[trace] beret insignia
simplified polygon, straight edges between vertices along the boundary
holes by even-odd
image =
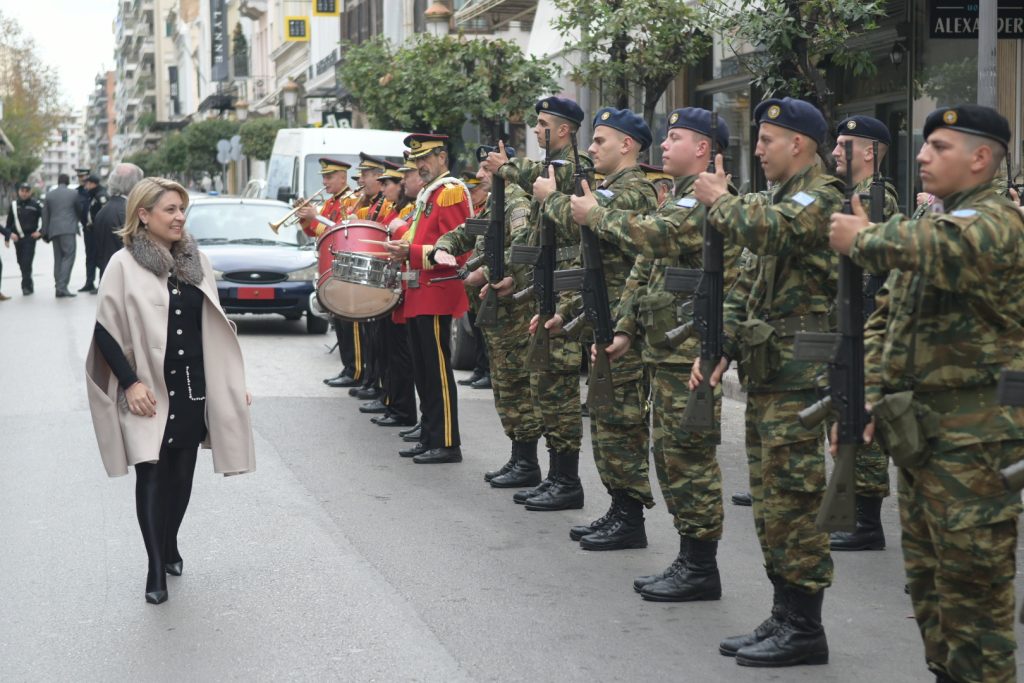
[[[846,126],[849,130],[853,130],[855,129],[857,125],[856,121],[852,120],[851,120],[847,122]]]
[[[675,112],[671,115],[669,120],[670,124],[674,124],[679,118],[679,116],[678,112]]]
[[[943,115],[943,121],[948,125],[953,125],[957,123],[958,117],[957,112],[953,110],[947,110]]]
[[[770,119],[774,119],[778,118],[781,113],[781,108],[777,105],[772,105],[767,112],[767,117]]]
[[[549,104],[546,100],[541,103],[541,107],[545,109],[549,108]]]
[[[607,112],[607,111],[603,113],[601,117],[601,120],[606,120],[610,118],[610,112]]]

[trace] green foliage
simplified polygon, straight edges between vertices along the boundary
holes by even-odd
[[[239,130],[239,134],[241,138],[243,153],[255,159],[266,161],[270,159],[277,131],[287,126],[286,122],[280,119],[270,117],[249,120],[242,124]]]
[[[977,98],[977,84],[978,66],[977,57],[972,55],[959,60],[940,64],[929,65],[922,69],[916,87],[929,97],[935,99],[938,107],[955,105],[960,102],[975,102]]]
[[[655,107],[669,85],[685,67],[695,64],[709,53],[711,40],[704,30],[704,18],[691,0],[555,0],[555,5],[562,13],[552,24],[567,41],[566,50],[588,55],[590,59],[572,67],[571,76],[576,82],[601,89],[605,95],[603,104],[624,108],[630,107],[630,94],[639,88],[643,94],[644,119],[651,124]]]
[[[212,175],[221,172],[221,165],[217,160],[217,142],[222,139],[229,139],[238,132],[239,124],[235,121],[220,119],[209,120],[190,124],[180,133],[180,144],[183,153],[182,166],[171,170],[196,175],[206,172]],[[165,157],[168,162],[176,161],[177,151],[169,149],[168,142],[170,138],[161,145],[161,149],[168,147]]]
[[[395,49],[384,39],[376,38],[357,46],[343,44],[343,57],[338,72],[339,80],[350,92],[355,103],[368,117],[374,127],[422,132],[435,131],[450,135],[456,152],[461,148],[461,129],[467,118],[493,134],[504,119],[524,116],[541,94],[555,89],[551,67],[535,59],[525,57],[516,44],[506,41],[469,40],[460,36],[436,37],[420,33],[406,46]]]
[[[34,41],[23,34],[21,26],[16,20],[0,11],[0,89],[2,96],[4,117],[0,125],[14,147],[14,151],[8,157],[0,157],[0,189],[6,197],[10,185],[25,181],[41,162],[40,155],[51,133],[66,115],[68,109],[62,101],[58,86],[59,81],[55,70],[41,61],[37,53]],[[43,179],[51,183],[55,179]]]
[[[149,130],[156,121],[156,114],[153,112],[145,112],[138,117],[137,122],[137,126],[141,131]]]

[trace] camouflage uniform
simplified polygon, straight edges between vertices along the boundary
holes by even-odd
[[[550,370],[529,372],[532,402],[542,418],[544,434],[548,448],[559,453],[580,452],[582,436],[582,420],[580,412],[579,372],[582,350],[580,342],[563,335],[551,335],[550,340]],[[533,184],[543,170],[543,162],[520,158],[516,158],[499,168],[497,174],[506,180],[506,193],[516,184],[532,196]],[[556,243],[559,247],[557,261],[559,267],[566,267],[578,254],[578,233],[574,225],[556,226]],[[561,191],[571,191],[573,187],[574,162],[570,160],[571,146],[552,153],[551,163],[554,169],[557,186]],[[534,201],[531,205],[530,224],[531,228],[526,243],[535,246],[539,244],[538,220],[540,220],[540,204]]]
[[[899,217],[868,227],[855,239],[850,258],[872,271],[892,270],[887,283],[887,294],[865,328],[867,400],[874,405],[884,394],[913,389],[915,400],[939,414],[938,436],[928,442],[930,458],[920,466],[900,467],[898,486],[906,573],[929,668],[956,681],[998,683],[1016,680],[1013,610],[1017,519],[1021,512],[1020,493],[1007,491],[998,470],[1019,459],[1024,445],[1024,411],[995,404],[995,382],[1002,367],[1020,367],[1024,341],[1024,302],[1019,295],[1024,287],[1024,222],[1010,202],[999,196],[997,183],[991,182],[944,198],[944,213],[928,213],[918,220]],[[908,357],[911,341],[915,340],[912,368]]]
[[[537,442],[542,430],[542,420],[531,399],[529,373],[525,368],[525,358],[529,337],[527,333],[528,324],[533,312],[530,303],[515,303],[512,297],[500,297],[497,326],[481,328],[486,343],[491,365],[491,377],[495,406],[505,433],[513,442]],[[529,235],[530,199],[518,185],[508,185],[505,195],[505,244],[525,243]],[[452,254],[462,254],[474,249],[478,253],[484,253],[484,238],[469,236],[461,226],[439,238],[437,245]],[[526,285],[527,275],[525,266],[509,264],[506,250],[506,273],[514,278],[516,291]],[[490,211],[490,203],[477,213],[477,218],[488,218]],[[481,288],[474,287],[477,297]],[[481,269],[486,273],[488,268],[485,264]]]
[[[614,387],[613,404],[607,408],[591,412],[591,433],[596,466],[607,491],[622,491],[649,508],[655,505],[649,479],[648,463],[649,443],[647,400],[648,389],[638,344],[611,365]],[[657,193],[638,165],[609,175],[594,192],[600,206],[644,213],[652,212],[657,207]],[[605,240],[599,240],[609,302],[618,302],[637,255],[637,245],[622,246]],[[570,195],[557,192],[549,196],[542,207],[545,218],[552,221],[562,229],[576,230],[571,214]],[[580,295],[562,295],[558,309],[564,320],[570,320],[580,308]]]
[[[881,498],[888,497],[890,493],[888,458],[875,443],[859,449],[855,463],[855,491],[857,495],[873,498]],[[885,182],[885,200],[882,215],[885,221],[900,213],[897,195],[893,184]],[[872,180],[870,176],[856,185],[854,192],[860,195],[864,209],[870,215],[872,202],[864,197],[869,193]],[[877,293],[878,289],[872,288],[869,282],[865,288],[866,297]]]
[[[837,293],[837,258],[827,245],[829,216],[842,208],[841,181],[821,173],[813,164],[775,188],[770,205],[761,194],[746,198],[722,196],[709,210],[709,221],[732,243],[749,249],[754,255],[725,301],[726,356],[741,359],[740,372],[747,385],[746,440],[755,525],[769,575],[813,595],[831,584],[832,570],[828,535],[815,529],[815,515],[821,504],[826,481],[822,430],[807,430],[799,424],[796,413],[816,400],[816,378],[826,370],[821,365],[793,361],[793,335],[800,330],[823,331],[832,328],[827,318]],[[740,342],[740,335],[752,333],[751,323],[760,319],[776,330],[762,347]],[[756,350],[770,350],[778,354],[766,376],[751,376]]]
[[[664,340],[665,333],[678,324],[677,314],[678,294],[664,291],[665,269],[668,265],[701,269],[705,209],[691,194],[696,175],[677,179],[673,196],[668,196],[655,213],[648,215],[622,210],[594,207],[586,219],[600,237],[626,249],[639,248],[640,253],[626,282],[620,302],[616,333],[627,333],[641,349],[641,358],[651,384],[653,419],[652,441],[657,475],[665,501],[680,536],[705,540],[721,539],[723,513],[721,489],[721,472],[715,456],[720,437],[720,420],[712,432],[683,432],[680,421],[690,393],[688,387],[690,365],[699,352],[699,339],[692,338],[674,350]],[[728,271],[740,249],[730,245],[725,252]],[[734,280],[734,272],[726,275],[726,283]],[[720,418],[720,401],[715,416]]]

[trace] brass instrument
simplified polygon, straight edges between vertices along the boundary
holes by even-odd
[[[292,208],[282,219],[276,222],[270,222],[269,225],[276,235],[282,226],[290,223],[296,219],[295,217],[298,211],[311,203],[320,195],[326,191],[327,187],[321,187],[318,191]]]

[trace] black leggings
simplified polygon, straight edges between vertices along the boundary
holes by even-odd
[[[164,447],[161,451],[157,463],[140,463],[135,466],[136,476],[136,511],[148,557],[151,573],[162,573],[164,564],[181,561],[177,546],[177,534],[185,514],[190,498],[198,448],[175,449]]]

